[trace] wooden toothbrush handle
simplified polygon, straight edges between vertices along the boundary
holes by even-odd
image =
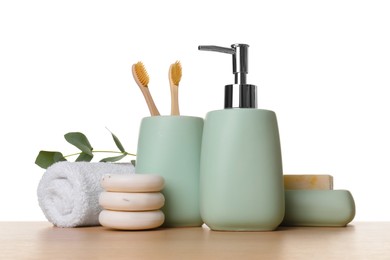
[[[143,87],[142,89],[142,93],[143,93],[147,104],[150,111],[151,116],[159,116],[160,114],[155,104],[148,88],[149,87]]]
[[[178,86],[171,84],[171,115],[180,115],[178,99]]]

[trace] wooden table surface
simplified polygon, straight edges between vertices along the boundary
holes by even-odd
[[[72,228],[57,228],[46,222],[0,222],[0,260],[29,259],[183,259],[270,259],[274,260],[283,259],[309,259],[313,260],[324,259],[330,260],[337,259],[370,259],[390,259],[390,222],[362,222],[352,223],[346,227],[280,227],[277,231],[269,232],[223,232],[211,231],[207,227],[197,228],[180,228],[160,229],[148,231],[118,231],[100,227]]]

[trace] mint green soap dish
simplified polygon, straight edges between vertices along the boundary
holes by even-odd
[[[352,221],[355,215],[355,204],[351,193],[346,190],[285,190],[285,216],[281,226],[345,226]]]

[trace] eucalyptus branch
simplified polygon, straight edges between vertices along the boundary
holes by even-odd
[[[40,151],[34,163],[45,169],[57,162],[62,161],[67,161],[67,157],[78,156],[75,161],[81,161],[90,162],[93,158],[95,153],[108,153],[121,154],[113,157],[108,157],[99,161],[104,162],[115,162],[120,160],[127,156],[136,156],[136,154],[130,153],[126,151],[121,143],[117,137],[110,131],[113,139],[119,151],[99,150],[94,150],[91,145],[89,141],[85,135],[79,132],[71,132],[64,135],[67,142],[73,145],[78,148],[80,152],[75,153],[64,156],[61,152],[53,151]],[[133,159],[132,161],[133,165],[135,162]]]
[[[108,153],[123,154],[131,156],[136,156],[136,154],[132,154],[132,153],[116,151],[102,150],[92,150],[92,153]],[[79,152],[75,153],[63,156],[65,158],[71,157],[74,156],[79,155],[83,152]]]

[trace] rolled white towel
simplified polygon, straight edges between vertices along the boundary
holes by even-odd
[[[59,162],[54,164],[47,169],[39,183],[37,192],[39,205],[48,220],[56,226],[62,227],[94,226],[99,225],[99,214],[102,209],[99,204],[99,196],[103,189],[100,184],[100,180],[104,174],[112,173],[117,174],[127,174],[134,173],[136,168],[131,164],[119,163],[117,164],[98,162],[93,163],[89,162]]]

